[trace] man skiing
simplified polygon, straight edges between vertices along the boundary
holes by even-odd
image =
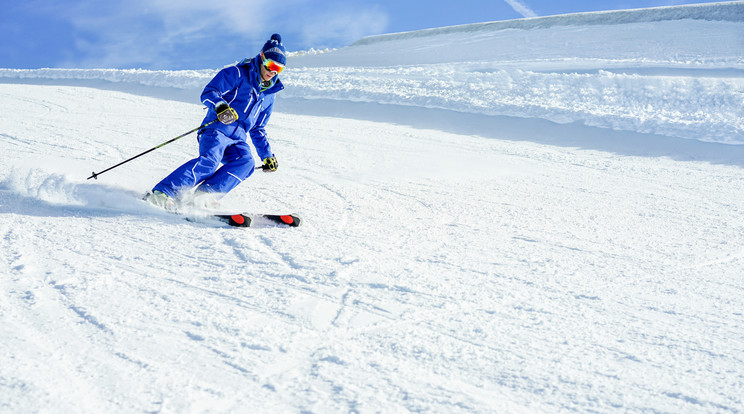
[[[188,198],[197,205],[210,206],[252,174],[255,169],[255,163],[247,139],[249,135],[257,153],[263,162],[262,169],[266,172],[277,171],[278,163],[268,141],[265,129],[273,109],[275,94],[285,88],[277,76],[284,69],[286,62],[286,51],[279,34],[273,34],[255,58],[247,58],[238,64],[221,70],[205,87],[201,96],[202,102],[209,108],[203,124],[213,122],[198,133],[199,156],[185,163],[159,182],[144,198],[151,203],[167,209],[175,209],[177,199],[183,202]]]

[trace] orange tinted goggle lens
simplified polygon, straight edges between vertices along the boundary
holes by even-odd
[[[269,71],[276,72],[277,74],[281,72],[284,68],[284,65],[282,65],[272,60],[267,58],[262,54],[262,59],[264,67]]]

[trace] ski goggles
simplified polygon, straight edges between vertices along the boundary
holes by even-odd
[[[273,60],[265,57],[262,51],[260,55],[261,57],[263,66],[264,66],[267,71],[274,72],[278,74],[283,71],[283,70],[285,66],[284,65]]]

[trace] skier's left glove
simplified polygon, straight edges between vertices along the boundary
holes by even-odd
[[[234,122],[238,119],[238,116],[234,109],[228,105],[225,101],[221,101],[216,105],[214,109],[217,114],[217,117],[221,123],[226,124],[230,124]]]
[[[277,170],[278,168],[278,162],[274,156],[272,156],[263,159],[263,164],[262,168],[264,172],[273,172]]]

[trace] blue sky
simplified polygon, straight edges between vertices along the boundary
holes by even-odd
[[[699,0],[438,0],[292,0],[279,1],[257,0],[126,0],[0,0],[0,68],[132,68],[176,70],[218,68],[247,56],[255,55],[265,40],[274,32],[281,33],[289,51],[343,47],[364,36],[472,23],[579,12],[653,7],[714,2]]]

